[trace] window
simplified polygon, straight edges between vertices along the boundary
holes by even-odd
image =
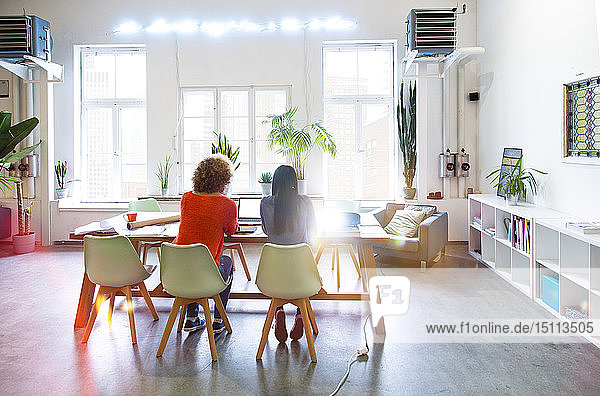
[[[279,164],[286,163],[284,158],[268,149],[266,140],[270,127],[261,123],[268,115],[284,113],[288,105],[291,86],[254,86],[250,87],[222,87],[186,88],[182,89],[183,103],[183,126],[180,140],[183,170],[182,186],[185,192],[191,189],[191,179],[198,162],[211,153],[211,145],[214,141],[214,130],[225,134],[234,146],[240,147],[240,167],[235,171],[232,186],[233,192],[257,192],[259,188],[257,178],[262,172],[273,171]]]
[[[327,167],[327,198],[338,199],[391,199],[395,196],[397,168],[394,119],[394,44],[390,42],[372,44],[323,44],[324,115],[326,127],[333,135],[338,148],[338,154],[335,159],[329,159]]]
[[[146,60],[144,48],[127,48],[87,47],[81,50],[81,152],[83,200],[96,202],[105,201],[128,201],[146,193],[146,155],[147,151],[146,136]]]
[[[600,158],[600,77],[594,77],[564,85],[565,103],[564,109],[565,141],[564,157],[585,157]]]

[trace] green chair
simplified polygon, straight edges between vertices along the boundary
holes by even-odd
[[[339,259],[340,249],[346,249],[351,257],[359,278],[361,277],[360,267],[352,244],[329,244],[321,243],[318,248],[315,259],[317,266],[323,253],[326,248],[332,248],[332,271],[337,268],[337,288],[340,289],[340,268]],[[342,200],[337,202],[336,210],[343,212],[352,212],[359,213],[360,209],[360,202],[356,201]]]
[[[322,283],[310,247],[306,244],[284,246],[267,243],[262,250],[256,277],[256,283],[261,292],[271,298],[269,310],[264,324],[263,331],[256,358],[261,360],[271,325],[275,314],[276,308],[286,303],[291,303],[300,309],[307,340],[310,355],[313,362],[317,361],[314,346],[314,342],[311,332],[311,326],[314,334],[319,334],[309,298],[321,291]]]
[[[162,356],[178,313],[181,309],[178,332],[182,329],[187,305],[194,302],[201,305],[204,312],[212,359],[216,361],[217,357],[208,298],[212,298],[215,303],[215,307],[219,312],[229,334],[233,331],[219,295],[230,283],[231,279],[224,281],[209,250],[204,244],[176,245],[169,243],[163,243],[161,248],[162,252],[160,266],[160,271],[162,286],[167,292],[175,297],[156,357]]]
[[[109,295],[110,301],[108,313],[108,322],[110,327],[116,293],[120,291],[126,295],[132,341],[133,345],[137,343],[132,301],[132,286],[138,287],[154,319],[158,321],[158,316],[144,282],[152,273],[156,267],[144,266],[130,241],[124,236],[99,237],[86,235],[84,239],[84,261],[86,274],[92,283],[100,286],[81,342],[85,343],[88,341],[100,307],[106,299],[106,295]]]
[[[146,199],[142,199],[129,202],[129,212],[162,212],[159,204],[157,200],[153,198],[148,198]],[[139,246],[141,251],[139,253],[142,257],[142,262],[145,264],[147,260],[148,251],[152,248],[156,248],[159,261],[160,261],[160,248],[161,242],[142,242]]]

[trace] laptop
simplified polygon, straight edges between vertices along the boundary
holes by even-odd
[[[240,224],[240,228],[243,226],[256,226],[261,225],[260,207],[261,197],[257,197],[255,198],[240,198],[238,205],[238,223]]]

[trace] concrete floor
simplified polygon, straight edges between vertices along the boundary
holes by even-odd
[[[271,333],[262,361],[254,360],[268,301],[231,301],[227,309],[235,332],[217,337],[218,362],[211,363],[206,332],[172,334],[163,357],[156,360],[155,355],[170,308],[170,301],[154,299],[161,319],[155,323],[141,299],[134,300],[138,345],[131,345],[126,312],[118,299],[111,331],[107,325],[104,305],[87,346],[80,343],[83,330],[73,330],[73,322],[83,270],[82,250],[77,248],[38,249],[35,253],[12,257],[9,246],[0,246],[0,368],[0,393],[10,395],[57,394],[329,394],[336,386],[352,353],[364,344],[361,327],[368,310],[365,302],[315,302],[313,306],[320,330],[316,343],[318,363],[311,364],[304,339],[279,345]],[[386,318],[387,336],[374,342],[369,327],[367,333],[371,349],[369,361],[354,363],[349,379],[339,394],[600,394],[600,349],[579,338],[567,339],[568,343],[536,339],[504,339],[468,337],[455,339],[427,336],[423,325],[465,320],[542,318],[553,319],[551,315],[491,271],[467,256],[464,245],[450,245],[443,259],[422,275],[417,268],[397,269],[397,263],[378,262],[380,274],[404,274],[411,279],[410,309],[406,315]],[[360,283],[347,255],[343,254],[343,290],[356,290]],[[328,251],[323,257],[320,269],[327,291],[335,288]],[[254,289],[254,282],[246,282],[239,267],[234,282],[235,290]],[[254,274],[259,253],[258,248],[247,246],[246,253]],[[159,281],[154,274],[147,284],[151,287]],[[292,321],[292,308],[288,308],[288,329]]]

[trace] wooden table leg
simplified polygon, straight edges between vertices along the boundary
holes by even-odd
[[[90,281],[86,273],[84,272],[78,305],[75,319],[74,328],[83,328],[85,327],[90,314],[95,292],[96,285]]]
[[[368,286],[368,284],[370,279],[377,275],[376,270],[376,266],[375,259],[373,251],[371,244],[361,244],[359,247],[360,257],[360,261],[362,273],[363,285],[365,281]],[[384,318],[382,317],[378,325],[374,329],[375,334],[385,334],[385,327]]]

